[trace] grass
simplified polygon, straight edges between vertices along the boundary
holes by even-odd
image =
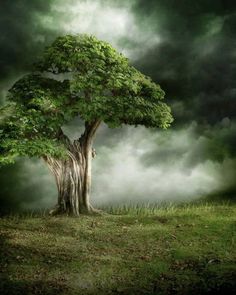
[[[227,203],[215,204],[207,204],[183,205],[176,206],[172,205],[161,207],[151,205],[115,207],[107,208],[108,213],[101,216],[83,216],[79,218],[65,217],[49,217],[45,214],[16,215],[0,218],[1,247],[0,262],[0,294],[46,294],[66,294],[70,295],[81,294],[161,294],[222,294],[227,292],[236,293],[236,252],[235,247],[236,237],[235,233],[236,225],[236,205]]]

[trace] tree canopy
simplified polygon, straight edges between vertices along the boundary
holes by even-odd
[[[140,125],[151,127],[168,128],[173,120],[169,106],[163,102],[164,92],[159,85],[130,65],[129,60],[113,48],[109,43],[101,41],[92,36],[84,35],[67,35],[58,38],[45,50],[41,57],[35,64],[32,73],[26,75],[16,82],[9,91],[8,98],[8,104],[0,110],[0,164],[12,162],[18,156],[36,156],[41,157],[45,155],[56,157],[66,157],[66,146],[61,127],[78,115],[87,124],[97,121],[105,122],[109,127],[117,127],[123,124]]]

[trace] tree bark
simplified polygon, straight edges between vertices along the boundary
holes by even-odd
[[[96,131],[100,125],[100,121],[93,121],[95,122],[85,124],[85,131],[79,139],[72,142],[63,134],[61,134],[67,147],[67,152],[68,156],[67,159],[56,159],[49,156],[45,156],[44,159],[47,163],[55,178],[58,191],[58,201],[56,207],[49,213],[54,214],[64,213],[71,215],[79,216],[81,214],[89,214],[97,211],[92,206],[90,203],[92,159],[94,153],[92,146]]]

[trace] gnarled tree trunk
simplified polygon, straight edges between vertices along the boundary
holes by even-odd
[[[58,191],[58,202],[56,207],[51,212],[51,214],[64,213],[77,216],[81,213],[91,213],[97,211],[90,205],[91,175],[92,158],[94,155],[94,151],[92,148],[93,141],[96,131],[100,124],[99,120],[94,122],[85,124],[85,131],[78,141],[71,142],[63,133],[62,135],[66,143],[68,156],[67,159],[57,159],[47,156],[43,157],[55,177]]]

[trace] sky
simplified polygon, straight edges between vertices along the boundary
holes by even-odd
[[[166,131],[128,126],[116,129],[109,129],[104,123],[99,130],[95,144],[97,156],[93,163],[92,204],[103,205],[137,202],[187,201],[211,194],[222,194],[236,191],[236,82],[236,2],[228,0],[150,0],[110,1],[102,0],[51,0],[47,1],[41,0],[0,0],[0,104],[5,105],[7,91],[15,81],[31,70],[31,64],[58,35],[85,33],[94,35],[101,40],[105,40],[129,58],[132,65],[158,83],[166,93],[166,102],[171,105],[175,120],[170,129]],[[33,209],[49,207],[56,203],[57,193],[53,177],[40,159],[19,159],[17,163],[0,169],[0,195],[1,211],[10,210]],[[63,129],[73,138],[77,138],[81,132],[77,118]]]

